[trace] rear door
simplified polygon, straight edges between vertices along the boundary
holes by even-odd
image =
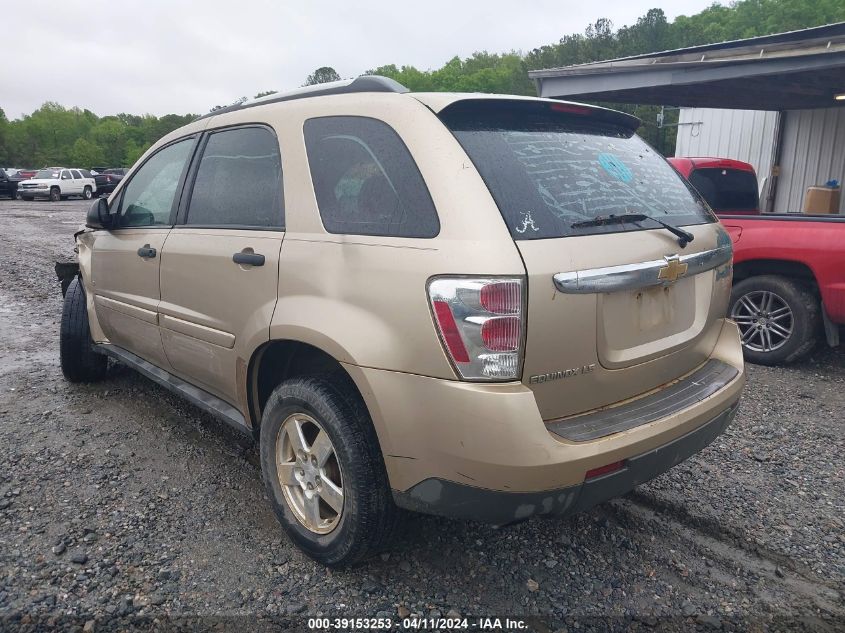
[[[71,173],[73,180],[73,195],[82,195],[83,193],[85,183],[82,175],[79,170],[72,169]]]
[[[729,262],[730,248],[704,203],[660,155],[635,135],[630,124],[607,113],[586,108],[540,102],[485,102],[459,102],[439,114],[469,155],[490,189],[525,263],[528,279],[528,308],[523,380],[534,392],[545,420],[560,418],[625,400],[681,377],[704,362],[714,347],[726,303],[729,282],[721,282],[718,300],[714,301],[715,267]],[[682,249],[678,237],[649,219],[628,222],[612,218],[632,214],[651,216],[693,232],[695,240]]]
[[[260,126],[247,126],[208,133],[204,138],[201,157],[197,165],[189,200],[180,212],[180,220],[168,238],[162,253],[160,319],[162,335],[168,359],[177,374],[237,406],[245,403],[245,394],[238,392],[238,376],[244,376],[252,350],[269,339],[269,326],[278,294],[279,257],[284,231],[284,207],[279,146],[273,130]]]
[[[157,311],[160,298],[159,280],[161,253],[175,217],[179,196],[196,139],[191,137],[170,144],[156,152],[138,169],[113,205],[115,224],[111,230],[97,232],[93,246],[91,287],[98,319],[110,342],[124,348],[161,367],[168,368],[159,332]]]

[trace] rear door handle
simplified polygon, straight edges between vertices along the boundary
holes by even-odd
[[[150,244],[145,244],[144,246],[138,249],[137,253],[140,257],[145,258],[155,258],[157,253],[156,249],[151,247]]]
[[[248,252],[238,252],[233,255],[232,260],[237,264],[257,266],[263,266],[265,262],[265,255]]]

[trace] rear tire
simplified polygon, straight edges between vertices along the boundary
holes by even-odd
[[[83,192],[83,196],[82,194],[83,199],[88,200],[92,199],[93,195],[92,190],[90,186],[85,186]]]
[[[746,360],[755,364],[772,365],[792,363],[807,355],[815,346],[820,325],[820,306],[817,297],[801,283],[794,280],[774,275],[764,275],[748,278],[734,285],[730,301],[729,315],[740,327],[744,355]]]
[[[107,357],[94,351],[90,332],[85,293],[78,277],[70,281],[64,300],[60,329],[60,364],[64,377],[71,382],[94,382],[100,380],[105,376],[108,362]]]
[[[51,187],[49,195],[49,200],[52,202],[61,201],[61,193],[59,187]]]
[[[398,522],[399,511],[393,502],[378,441],[365,405],[346,375],[335,375],[332,380],[320,377],[297,378],[283,382],[273,391],[264,408],[260,433],[260,450],[263,479],[275,514],[292,541],[310,557],[330,567],[353,565],[378,553],[390,542]],[[318,494],[315,529],[309,528],[307,495],[310,500],[315,493],[306,488],[315,475],[314,467],[326,463],[326,469],[318,471],[316,481],[322,485]],[[327,479],[331,479],[341,494],[339,513],[330,506],[324,493]],[[330,442],[331,457],[312,463],[314,455],[320,455],[318,436],[325,434]],[[300,428],[306,450],[300,459],[289,430]]]

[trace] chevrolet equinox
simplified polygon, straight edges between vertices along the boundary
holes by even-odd
[[[65,295],[60,338],[61,368],[70,382],[102,379],[111,356],[257,439],[266,493],[286,533],[305,553],[327,565],[354,564],[386,545],[402,509],[502,524],[540,515],[567,515],[626,492],[699,451],[723,431],[734,415],[745,379],[737,325],[724,317],[732,285],[732,242],[707,205],[661,156],[635,134],[639,120],[613,110],[545,99],[481,94],[412,93],[391,79],[369,76],[264,98],[213,112],[162,138],[137,163],[107,199],[96,200],[76,241],[78,264],[56,265]]]

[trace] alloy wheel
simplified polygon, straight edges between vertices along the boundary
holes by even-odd
[[[342,515],[344,502],[343,481],[341,470],[334,447],[327,433],[313,417],[304,413],[296,413],[289,416],[280,427],[276,440],[276,468],[278,477],[286,502],[299,522],[310,531],[319,534],[327,534],[337,527]]]
[[[737,324],[740,329],[742,345],[751,351],[760,352],[771,352],[785,345],[792,335],[794,326],[794,315],[787,302],[773,291],[759,290],[742,295],[734,304],[731,311],[731,317]]]

